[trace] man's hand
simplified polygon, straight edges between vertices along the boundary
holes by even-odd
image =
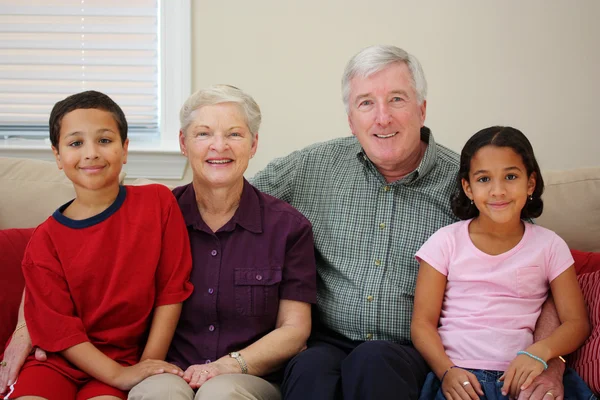
[[[563,362],[557,359],[553,359],[548,362],[549,368],[535,378],[532,384],[526,389],[520,392],[518,400],[563,400],[564,393],[563,380],[563,376],[565,367]]]
[[[16,331],[5,352],[3,361],[7,364],[0,368],[0,393],[5,393],[10,385],[14,383],[27,357],[32,351],[32,344],[27,327],[25,327]],[[35,353],[36,359],[39,361],[46,361],[46,354],[42,349],[36,348]]]

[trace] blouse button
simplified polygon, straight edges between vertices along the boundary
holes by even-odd
[[[215,330],[215,326],[214,325],[210,325],[208,329],[210,330],[208,331],[212,331],[211,332]]]
[[[258,274],[260,275],[256,275],[256,280],[261,281],[263,279],[262,275]]]
[[[212,250],[211,253],[212,256],[216,256],[217,254],[217,250]]]

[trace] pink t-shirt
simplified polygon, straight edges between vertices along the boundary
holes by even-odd
[[[416,256],[447,277],[447,284],[441,311],[438,331],[448,356],[455,365],[466,368],[505,371],[519,350],[524,350],[533,343],[533,332],[543,304],[547,297],[550,282],[572,265],[574,261],[566,243],[552,231],[536,225],[525,223],[525,231],[522,239],[514,248],[500,255],[492,256],[477,249],[470,239],[468,227],[471,220],[458,222],[440,229],[421,247]]]

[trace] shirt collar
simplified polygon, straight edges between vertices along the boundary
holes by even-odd
[[[426,127],[421,127],[421,141],[425,142],[427,146],[426,150],[420,163],[416,170],[417,176],[414,180],[420,179],[422,177],[428,174],[434,167],[436,163],[437,157],[437,148],[436,143],[430,129]]]
[[[255,233],[262,233],[262,211],[259,196],[256,189],[244,178],[244,184],[239,206],[231,220],[226,223],[219,231],[233,231],[236,224],[249,231]],[[192,183],[190,183],[184,189],[179,198],[179,203],[186,225],[206,232],[213,233],[203,220],[199,212],[196,200],[195,191]]]
[[[427,175],[434,167],[437,159],[437,147],[432,133],[430,129],[424,126],[420,129],[420,135],[421,141],[425,142],[427,145],[425,152],[417,168],[413,171],[401,179],[389,185],[411,183],[416,181]],[[371,170],[384,182],[386,181],[363,150],[358,141],[357,140],[358,147],[357,156],[360,161]]]
[[[226,228],[231,224],[236,224],[249,231],[255,233],[262,233],[262,209],[258,191],[244,178],[244,186],[239,206],[232,218],[221,230],[230,230]],[[230,229],[233,230],[233,225]]]

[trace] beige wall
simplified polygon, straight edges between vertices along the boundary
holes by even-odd
[[[193,87],[197,89],[216,83],[228,83],[240,87],[253,95],[263,110],[263,124],[260,134],[259,149],[248,170],[249,177],[273,159],[315,142],[350,134],[340,97],[340,76],[347,60],[363,47],[373,44],[395,44],[416,55],[422,63],[429,83],[427,126],[432,127],[436,140],[459,152],[466,139],[483,127],[498,124],[511,125],[521,129],[532,141],[543,169],[566,169],[600,164],[600,116],[598,97],[600,93],[600,0],[509,0],[505,1],[477,0],[432,0],[425,2],[398,0],[305,0],[299,1],[257,0],[204,1],[193,0]],[[192,179],[188,169],[184,182]]]

